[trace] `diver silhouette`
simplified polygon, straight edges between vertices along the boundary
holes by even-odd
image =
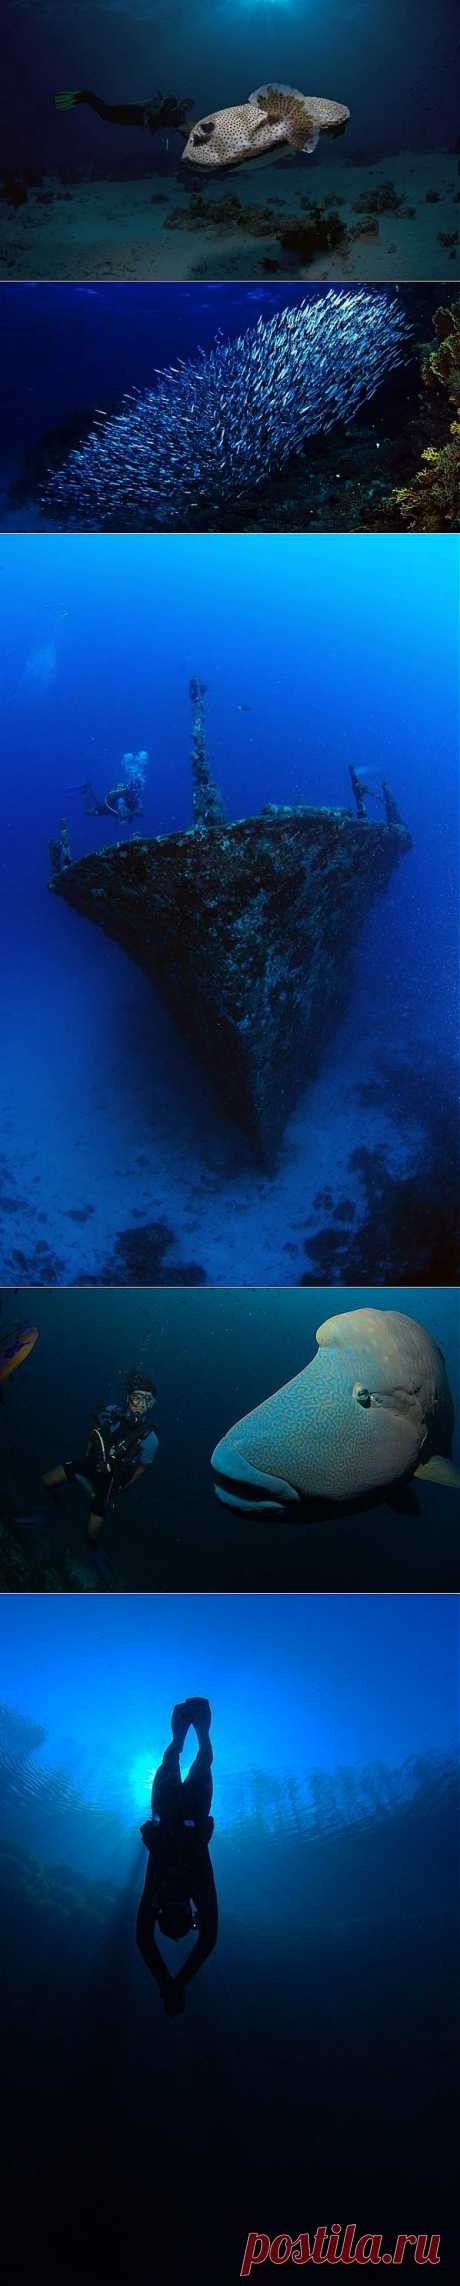
[[[144,1960],[158,1986],[167,2016],[183,2014],[187,1987],[215,1947],[218,1931],[217,1897],[208,1845],[215,1826],[209,1811],[212,1799],[212,1749],[210,1737],[211,1710],[207,1699],[190,1698],[174,1707],[171,1719],[172,1739],[155,1774],[152,1790],[152,1817],[139,1829],[149,1854],[144,1888],[137,1915],[137,1944]],[[156,1940],[156,1930],[177,1942],[195,1928],[197,1940],[177,1974],[171,1975]],[[198,1752],[185,1780],[181,1777],[180,1758],[189,1727],[194,1727],[198,1742]]]
[[[173,128],[187,140],[190,126],[185,123],[193,104],[192,97],[178,98],[173,95],[156,96],[142,103],[108,103],[90,89],[58,91],[54,97],[55,108],[62,112],[83,106],[89,108],[101,118],[111,124],[144,128],[152,134]]]

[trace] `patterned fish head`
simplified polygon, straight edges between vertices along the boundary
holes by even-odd
[[[234,105],[202,119],[195,123],[182,153],[182,160],[211,174],[224,168],[238,165],[271,149],[285,140],[285,132],[281,120],[277,119],[271,125],[266,122],[255,102],[248,102],[240,105]]]
[[[254,1509],[284,1511],[304,1497],[346,1502],[412,1474],[435,1433],[436,1448],[449,1448],[449,1392],[442,1354],[421,1327],[395,1313],[357,1311],[332,1318],[319,1328],[317,1355],[309,1366],[234,1426],[215,1448],[212,1459],[217,1496],[226,1504],[251,1513]]]

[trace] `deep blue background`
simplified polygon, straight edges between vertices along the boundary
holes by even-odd
[[[196,1689],[207,1694],[212,1704],[216,1822],[237,1823],[238,1783],[262,1769],[276,1779],[295,1777],[306,1801],[310,1771],[383,1764],[396,1768],[414,1754],[455,1753],[457,1740],[458,1618],[455,1596],[373,1595],[164,1595],[127,1597],[5,1596],[0,1599],[2,1698],[47,1730],[39,1760],[50,1769],[63,1768],[89,1800],[117,1812],[131,1827],[149,1809],[149,1781],[168,1741],[171,1705]],[[184,1770],[195,1750],[189,1737]]]

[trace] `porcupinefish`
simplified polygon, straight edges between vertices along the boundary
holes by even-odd
[[[350,115],[348,108],[328,99],[307,96],[295,89],[277,84],[256,89],[245,102],[206,116],[193,124],[182,152],[182,161],[213,173],[221,169],[238,166],[258,157],[273,158],[284,146],[307,155],[313,152],[322,132],[337,133],[344,129]]]
[[[344,1502],[410,1477],[431,1480],[454,1489],[460,1485],[460,1472],[450,1461],[454,1416],[444,1357],[422,1325],[399,1312],[365,1308],[332,1317],[317,1330],[318,1354],[303,1371],[237,1423],[220,1441],[212,1455],[216,1494],[224,1504],[247,1512],[286,1509],[303,1498],[321,1498]]]

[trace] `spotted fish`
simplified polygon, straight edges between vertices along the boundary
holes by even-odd
[[[450,1461],[454,1416],[444,1358],[436,1343],[420,1324],[399,1312],[368,1308],[339,1314],[322,1323],[317,1334],[318,1352],[308,1367],[235,1425],[215,1448],[212,1457],[216,1492],[223,1504],[250,1512],[256,1509],[281,1511],[307,1497],[344,1502],[414,1475],[453,1487],[460,1486],[460,1473]]]
[[[315,148],[321,132],[338,133],[343,131],[350,115],[346,107],[328,99],[306,96],[297,90],[278,84],[259,88],[245,102],[206,116],[192,126],[182,154],[183,161],[212,174],[221,169],[238,166],[258,157],[272,158],[284,147],[309,155]]]

